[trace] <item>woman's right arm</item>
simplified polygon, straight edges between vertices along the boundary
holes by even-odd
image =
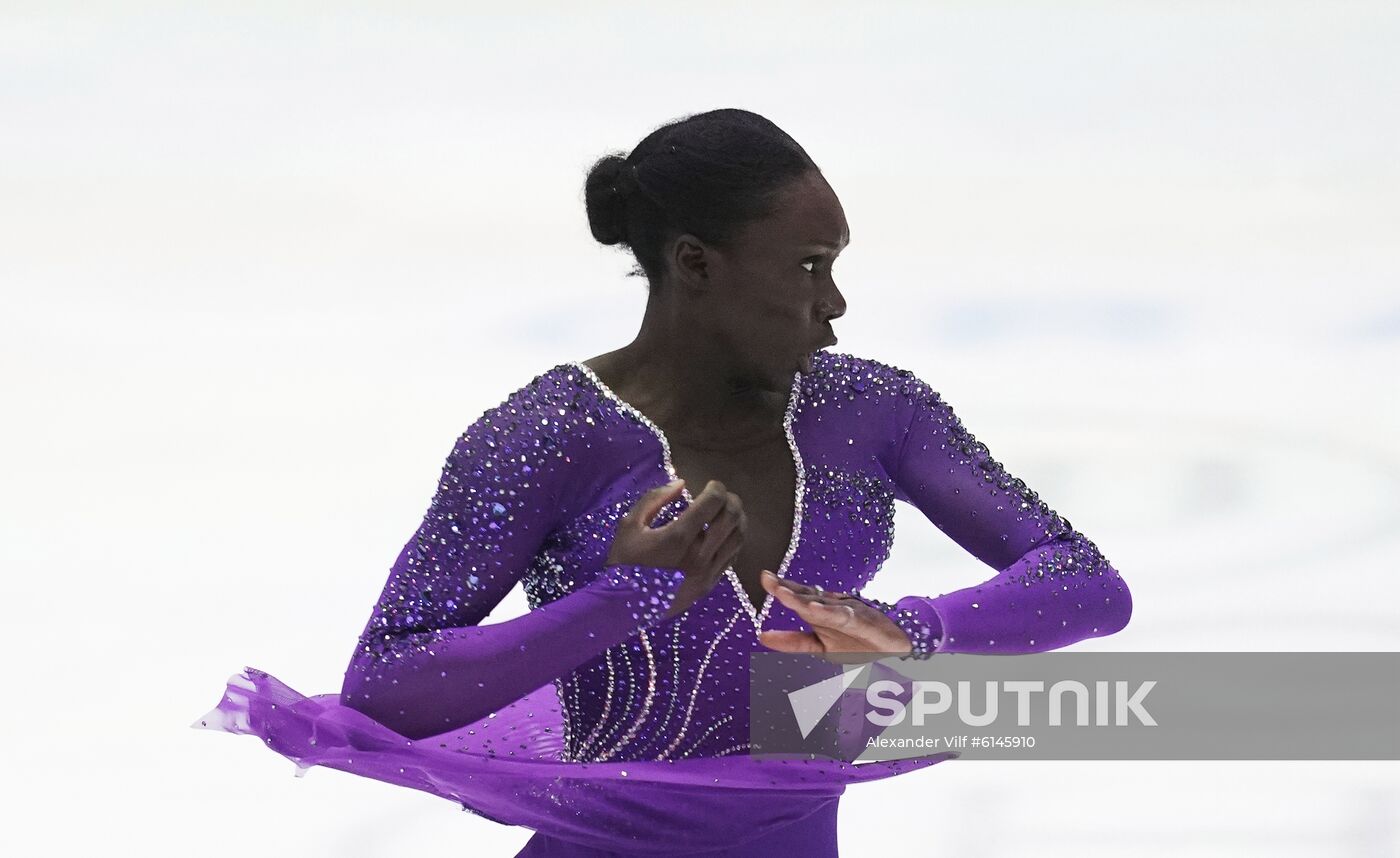
[[[399,553],[346,671],[340,701],[407,737],[415,739],[446,732],[479,719],[576,668],[642,629],[662,621],[686,576],[682,569],[611,561],[596,580],[521,617],[485,626],[478,625],[517,583],[557,521],[565,467],[571,467],[567,433],[571,430],[537,379],[482,416],[457,440],[444,466],[438,488],[418,529]]]

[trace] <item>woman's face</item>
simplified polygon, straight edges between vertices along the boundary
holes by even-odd
[[[812,170],[789,183],[778,195],[775,212],[767,218],[747,224],[733,242],[718,247],[701,243],[690,258],[679,252],[677,260],[693,274],[702,270],[704,275],[685,278],[697,302],[699,332],[719,348],[709,352],[721,358],[732,374],[750,378],[765,389],[788,392],[794,371],[810,372],[811,352],[836,344],[831,321],[845,313],[847,305],[833,278],[832,265],[849,241],[849,228],[837,196],[819,172]]]

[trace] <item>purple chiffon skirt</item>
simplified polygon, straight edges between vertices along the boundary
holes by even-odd
[[[574,762],[563,760],[563,721],[554,685],[544,686],[478,722],[435,736],[412,741],[339,702],[339,694],[304,696],[264,671],[249,667],[229,679],[220,704],[190,726],[256,736],[296,764],[296,775],[318,765],[438,795],[496,823],[527,827],[538,832],[519,856],[588,856],[685,853],[710,858],[787,854],[836,856],[835,817],[839,799],[847,785],[902,774],[959,756],[954,752],[896,760],[859,763],[821,759],[790,759],[736,755],[660,761]]]

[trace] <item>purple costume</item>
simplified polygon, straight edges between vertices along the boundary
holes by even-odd
[[[797,615],[770,597],[758,612],[731,569],[713,590],[676,618],[662,619],[684,575],[676,569],[605,564],[616,523],[643,493],[675,477],[665,436],[647,417],[619,398],[582,362],[568,362],[542,373],[474,422],[456,442],[421,526],[400,552],[350,662],[341,693],[305,697],[253,667],[231,678],[220,705],[194,725],[256,735],[303,770],[320,764],[439,795],[491,820],[538,830],[521,856],[686,852],[707,855],[836,854],[835,812],[845,785],[923,768],[957,754],[865,763],[748,756],[748,657],[763,647],[756,630],[805,628]],[[982,584],[935,597],[905,596],[887,612],[912,638],[914,659],[933,653],[1015,654],[1051,650],[1123,629],[1132,613],[1130,591],[1096,546],[989,455],[934,389],[908,371],[845,354],[818,352],[809,374],[795,373],[783,422],[797,471],[792,534],[778,574],[833,591],[858,592],[872,580],[892,548],[894,501],[915,504],[939,529],[998,573]],[[519,618],[479,625],[519,581],[532,609]],[[674,519],[690,500],[689,493],[664,508],[656,524]]]

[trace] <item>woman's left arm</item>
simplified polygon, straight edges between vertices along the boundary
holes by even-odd
[[[896,455],[893,475],[898,496],[919,508],[937,527],[973,555],[999,572],[984,583],[935,597],[905,596],[886,613],[909,634],[915,650],[905,658],[926,657],[933,652],[1004,654],[1050,651],[1090,637],[1111,635],[1127,626],[1133,606],[1128,586],[1095,545],[992,457],[986,446],[966,430],[950,406],[926,382],[910,376],[901,424],[906,427]]]

